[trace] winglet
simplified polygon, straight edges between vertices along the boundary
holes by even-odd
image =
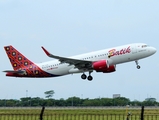
[[[46,54],[48,56],[52,55],[42,46],[42,48]]]

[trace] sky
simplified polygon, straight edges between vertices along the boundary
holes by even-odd
[[[81,0],[77,1],[71,0],[63,1],[65,0],[29,0],[25,1],[19,0],[0,0],[0,53],[1,59],[0,66],[0,71],[9,70],[13,69],[4,50],[4,46],[8,45],[12,45],[29,59],[36,63],[54,60],[54,59],[47,57],[40,47],[43,46],[53,54],[67,57],[75,55],[94,51],[127,44],[132,43],[146,43],[154,47],[159,51],[159,46],[158,42],[159,38],[159,0],[135,0],[131,1],[125,0]],[[94,79],[91,81],[81,79],[81,74],[68,75],[60,77],[50,78],[18,78],[6,77],[4,72],[0,72],[0,99],[19,99],[23,97],[38,97],[45,98],[44,91],[53,90],[55,91],[53,98],[58,99],[62,98],[66,99],[73,96],[84,98],[112,98],[113,94],[119,94],[123,97],[129,98],[131,101],[136,100],[142,101],[149,97],[155,97],[159,102],[159,94],[158,90],[159,82],[159,73],[158,75],[159,67],[159,54],[158,52],[152,56],[138,61],[142,69],[137,70],[135,62],[131,62],[117,65],[117,71],[113,73],[107,74],[93,72],[92,75]]]

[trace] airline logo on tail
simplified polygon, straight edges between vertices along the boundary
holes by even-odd
[[[9,46],[5,46],[7,47],[4,47],[8,56],[8,58],[9,58],[11,63],[14,70],[20,70],[24,68],[30,66],[28,67],[33,68],[32,64],[33,65],[35,64],[29,60],[14,48],[15,47]]]
[[[12,46],[5,46],[4,48],[6,52],[11,63],[14,70],[15,71],[9,70],[7,70],[3,72],[7,72],[6,76],[24,77],[51,77],[54,75],[45,72],[45,71],[42,70],[36,65],[31,61],[28,59],[18,51]]]

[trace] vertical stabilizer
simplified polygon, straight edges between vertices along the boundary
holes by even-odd
[[[32,62],[23,55],[12,46],[11,45],[9,46],[5,46],[4,48],[8,56],[8,58],[9,58],[11,63],[14,70],[22,70],[20,69],[25,68],[29,66],[30,65],[35,64]]]

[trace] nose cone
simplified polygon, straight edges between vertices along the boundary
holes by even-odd
[[[151,51],[154,55],[157,51],[157,49],[153,47],[152,46]]]

